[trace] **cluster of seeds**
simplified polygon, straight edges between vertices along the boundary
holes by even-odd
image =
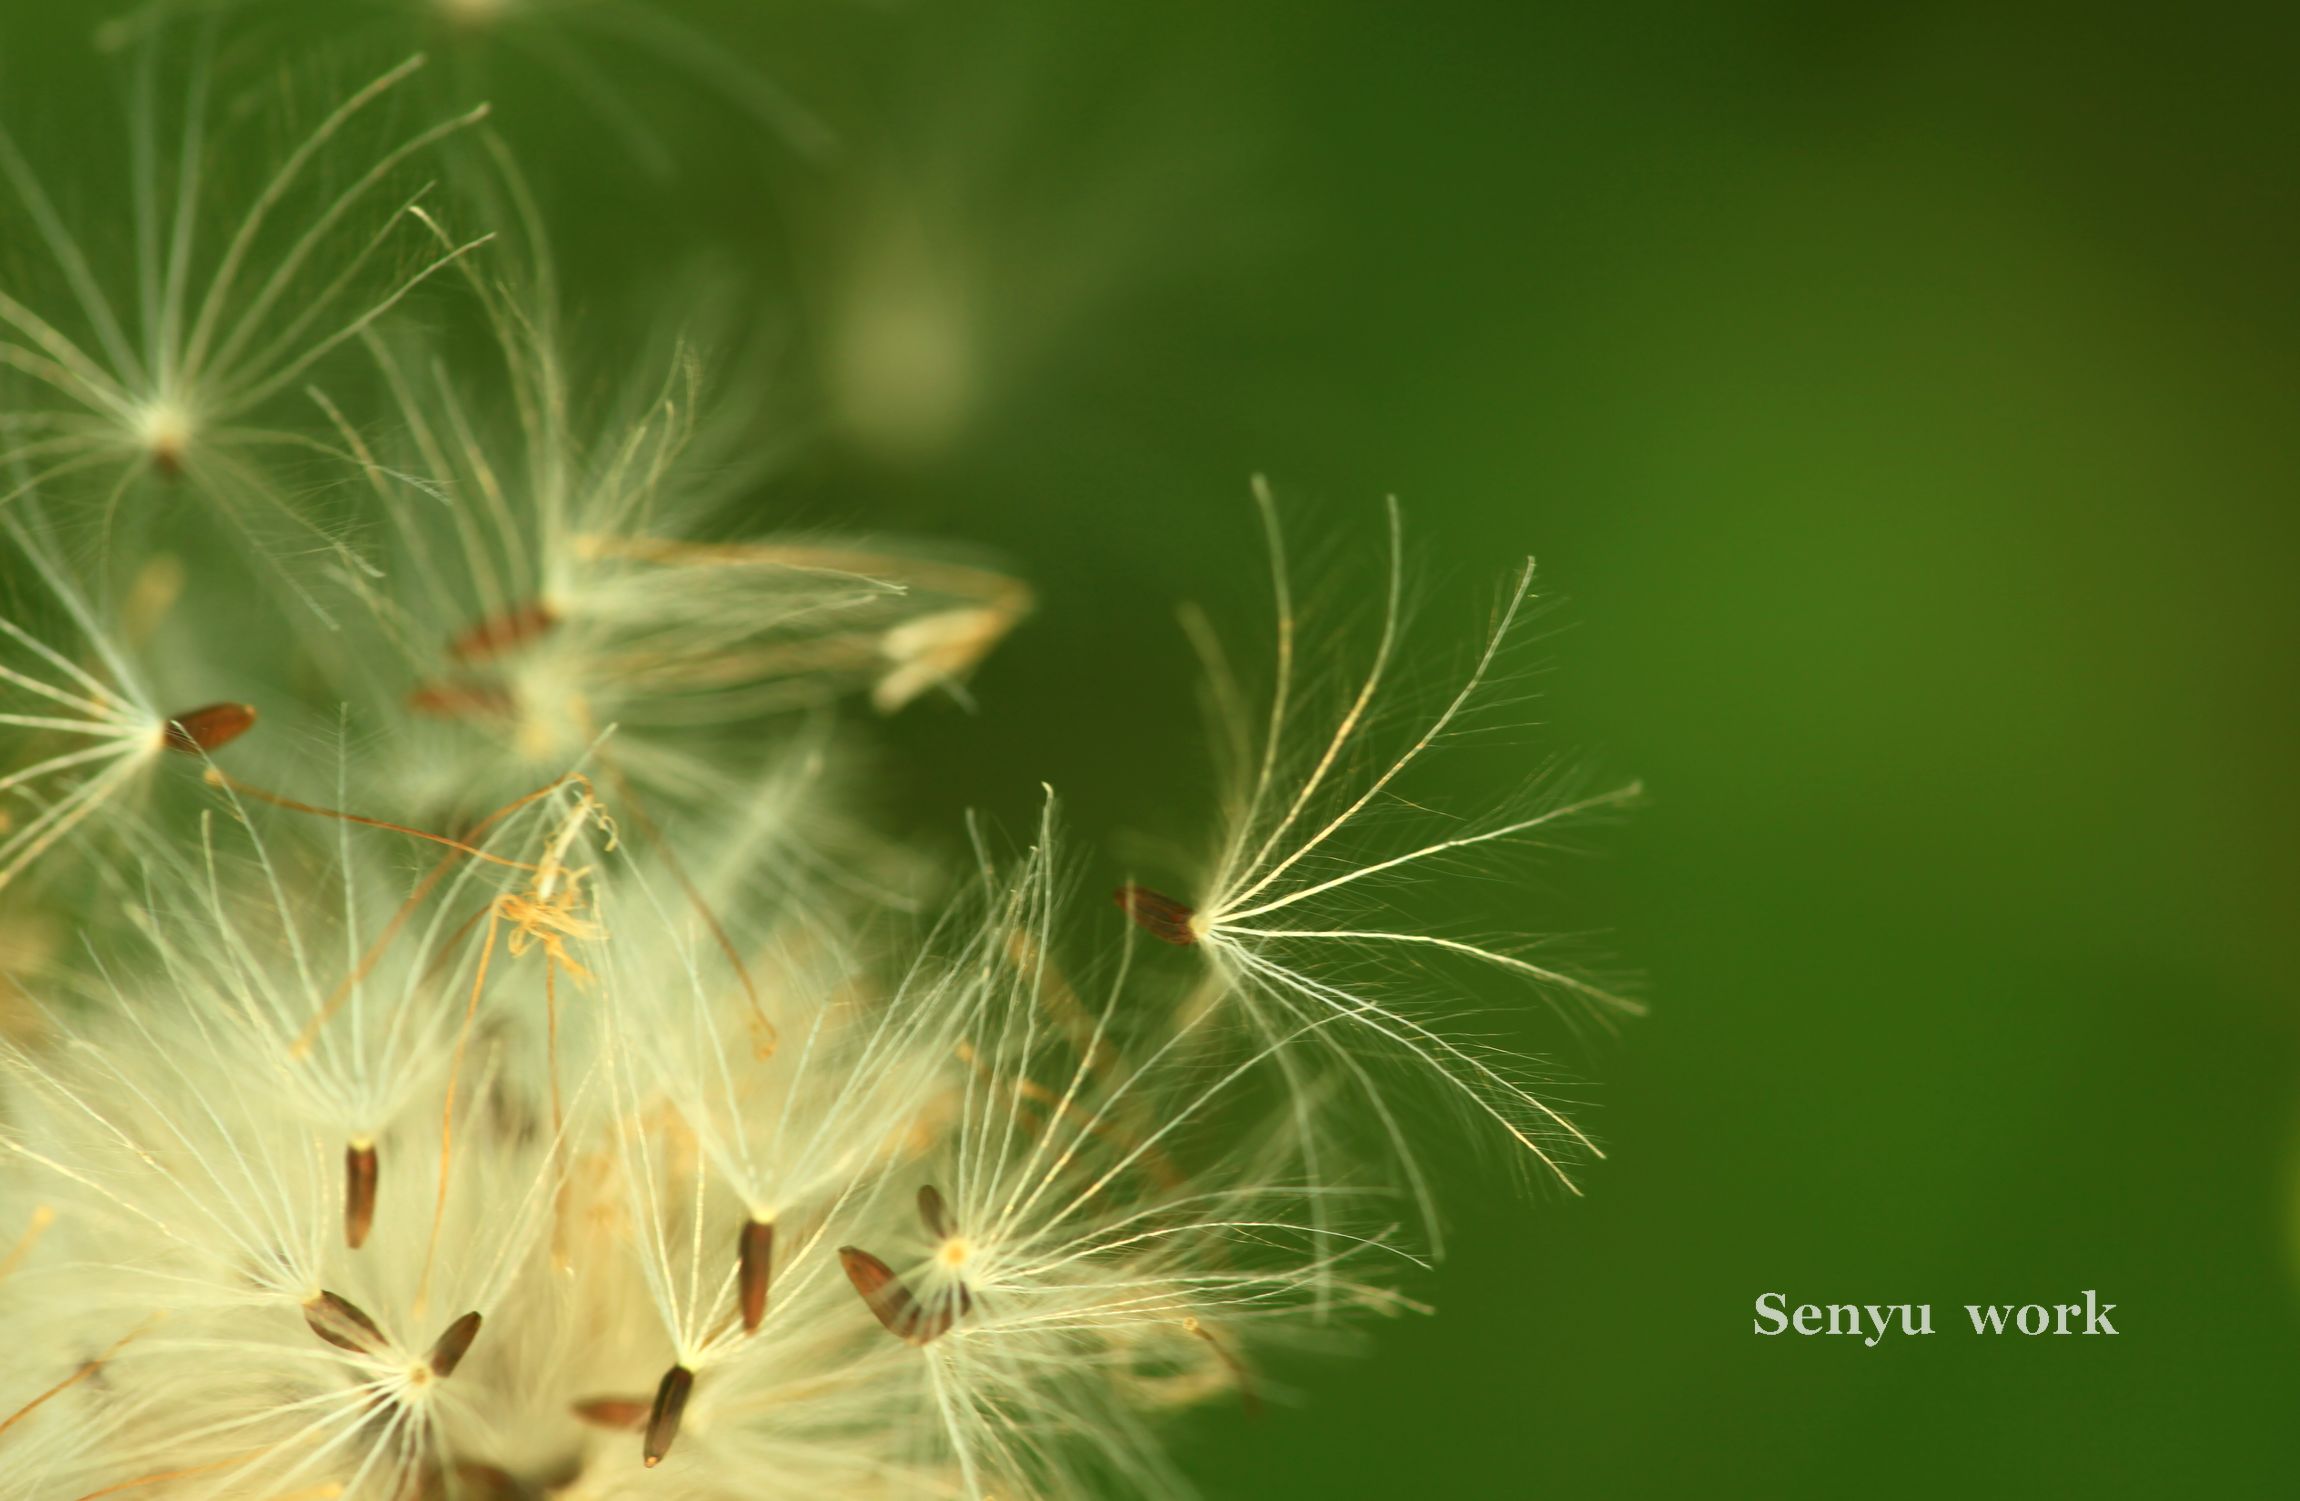
[[[481,107],[424,93],[420,56],[377,72],[268,148],[268,167],[235,196],[217,168],[256,159],[262,94],[218,108],[211,41],[188,48],[158,5],[124,21],[136,134],[118,202],[127,237],[73,219],[25,146],[0,132],[10,218],[0,245],[0,1191],[0,1499],[1057,1497],[1188,1492],[1159,1437],[1167,1414],[1221,1397],[1257,1408],[1283,1362],[1412,1302],[1439,1212],[1415,1142],[1432,1128],[1484,1133],[1566,1188],[1596,1148],[1523,1060],[1449,1022],[1486,978],[1599,1022],[1636,1005],[1532,944],[1417,919],[1423,883],[1625,806],[1637,789],[1591,790],[1554,766],[1466,807],[1427,763],[1494,717],[1533,578],[1512,579],[1453,677],[1403,669],[1404,548],[1390,507],[1386,582],[1361,651],[1347,629],[1303,630],[1274,501],[1257,483],[1276,596],[1274,649],[1257,695],[1195,616],[1229,786],[1202,867],[1081,906],[1051,792],[1026,838],[956,825],[943,852],[875,834],[852,794],[860,721],[955,697],[1034,606],[998,563],[939,546],[766,530],[745,428],[685,347],[595,401],[549,265],[545,214]],[[465,29],[510,8],[449,5]]]

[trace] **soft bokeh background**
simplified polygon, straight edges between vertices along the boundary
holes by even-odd
[[[613,50],[591,54],[679,165],[654,177],[596,109],[554,107],[549,71],[499,59],[504,125],[551,200],[569,286],[609,316],[655,316],[732,266],[792,295],[760,317],[808,442],[766,504],[778,520],[843,518],[988,542],[1039,581],[1044,611],[979,680],[980,714],[914,713],[891,736],[933,771],[885,786],[889,816],[932,829],[964,802],[1025,822],[1043,777],[1063,789],[1102,881],[1134,843],[1192,839],[1203,826],[1203,733],[1172,604],[1260,600],[1246,476],[1265,469],[1375,575],[1381,494],[1405,500],[1431,628],[1475,624],[1497,576],[1529,550],[1566,604],[1546,652],[1541,741],[1648,779],[1653,804],[1591,856],[1551,868],[1533,920],[1606,935],[1648,974],[1656,1017],[1574,1063],[1594,1079],[1611,1156],[1579,1202],[1527,1197],[1444,1145],[1454,1254],[1423,1288],[1440,1312],[1383,1329],[1363,1360],[1273,1373],[1302,1403],[1199,1418],[1186,1442],[1212,1496],[2286,1495],[2300,1463],[2300,989],[2294,979],[2299,323],[2296,23],[2273,7],[2118,13],[2087,5],[1145,3],[957,0],[893,7],[796,2],[687,10],[814,112],[831,145],[767,144],[707,94]],[[1795,1301],[1933,1302],[1938,1335],[1884,1346],[1752,1334],[1751,1300],[1769,1290]],[[2068,1300],[2090,1287],[2117,1304],[2118,1339],[1975,1339],[1960,1304]],[[79,23],[20,4],[13,35]]]

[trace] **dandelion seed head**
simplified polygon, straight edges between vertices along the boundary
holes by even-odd
[[[856,921],[881,906],[841,872],[789,868],[788,803],[811,783],[768,776],[698,836],[672,834],[649,810],[676,790],[566,771],[443,834],[264,791],[211,767],[215,806],[191,848],[159,846],[122,893],[132,938],[105,951],[92,997],[58,1037],[0,1042],[0,1172],[55,1207],[19,1260],[24,1287],[108,1272],[74,1298],[74,1343],[106,1354],[98,1413],[81,1426],[101,1441],[40,1462],[82,1486],[196,1472],[190,1496],[393,1496],[444,1482],[621,1497],[658,1473],[681,1495],[732,1498],[763,1466],[796,1486],[861,1495],[1179,1491],[1155,1421],[1178,1404],[1259,1399],[1258,1359],[1345,1320],[1414,1308],[1394,1283],[1418,1261],[1399,1225],[1399,1187],[1345,1181],[1358,1150],[1329,1112],[1355,1094],[1386,1130],[1410,1201],[1420,1186],[1379,1070],[1402,1060],[1430,1074],[1550,1165],[1586,1141],[1515,1063],[1410,1011],[1386,956],[1421,945],[1565,986],[1529,957],[1440,935],[1297,922],[1419,861],[1499,842],[1614,799],[1563,799],[1366,855],[1355,823],[1401,762],[1341,763],[1356,710],[1305,774],[1271,772],[1218,877],[1193,904],[1134,885],[1118,901],[1141,929],[1195,954],[1213,980],[1210,1003],[1144,1011],[1134,956],[1073,973],[1062,960],[1072,888],[1052,802],[1019,856],[978,841],[979,872],[890,964]],[[554,602],[451,644],[525,693],[581,629],[583,604]],[[212,755],[254,719],[226,702],[143,724],[141,745]],[[778,549],[767,566],[856,587],[839,552]],[[727,562],[646,547],[590,547],[596,561],[717,570]],[[930,656],[968,605],[872,629],[918,627]],[[99,720],[114,700],[102,679],[61,674]],[[360,801],[347,740],[332,802]],[[619,630],[648,607],[631,598],[600,615]],[[1274,1123],[1256,1114],[1271,1089],[1290,1102]],[[549,753],[605,761],[572,737]]]
[[[998,561],[872,531],[763,527],[785,498],[754,408],[687,345],[604,358],[564,320],[537,198],[473,111],[415,107],[416,56],[340,96],[258,164],[249,192],[219,188],[208,53],[164,44],[165,0],[110,34],[135,51],[125,272],[91,253],[12,137],[0,135],[0,179],[46,279],[0,290],[0,362],[25,401],[0,428],[0,523],[13,590],[0,625],[0,1287],[0,1500],[392,1501],[1188,1495],[1162,1424],[1195,1403],[1261,1404],[1274,1354],[1339,1348],[1367,1320],[1420,1310],[1408,1289],[1435,1249],[1427,1096],[1567,1181],[1597,1150],[1529,1061],[1458,1024],[1478,976],[1506,978],[1570,1018],[1630,1013],[1636,1003],[1504,921],[1483,932],[1413,906],[1420,878],[1544,843],[1634,798],[1547,768],[1482,801],[1428,796],[1421,770],[1487,714],[1531,580],[1507,588],[1450,684],[1408,665],[1398,512],[1370,657],[1348,661],[1348,634],[1301,629],[1274,505],[1260,489],[1275,565],[1273,693],[1255,709],[1201,630],[1238,786],[1198,880],[1118,887],[1123,922],[1087,903],[1053,794],[1019,840],[972,818],[949,839],[872,832],[878,718],[971,699],[981,667],[1037,606]],[[831,405],[871,445],[919,455],[957,440],[1020,348],[979,276],[893,233],[833,322]],[[474,29],[586,8],[426,0],[397,11]],[[635,32],[702,71],[687,33],[634,11]],[[489,157],[460,200],[434,169],[461,147]],[[480,255],[499,226],[532,257]],[[167,557],[127,555],[165,522]]]
[[[151,54],[165,43],[155,35],[140,44],[131,162],[134,261],[124,287],[106,287],[97,261],[12,138],[0,133],[0,179],[26,244],[45,256],[50,284],[0,292],[0,364],[23,377],[15,422],[0,439],[0,458],[10,472],[0,507],[38,488],[113,514],[143,472],[184,483],[213,505],[242,545],[277,559],[276,525],[358,564],[326,519],[313,515],[275,470],[277,458],[326,448],[301,400],[306,379],[439,272],[481,243],[449,241],[407,266],[393,264],[435,238],[438,223],[405,193],[413,170],[440,142],[482,118],[470,111],[370,145],[380,105],[423,66],[413,57],[359,87],[285,148],[234,219],[216,217],[202,201],[210,190],[210,78],[201,71],[171,99],[159,97]],[[294,594],[306,587],[284,564],[272,576]],[[345,184],[328,180],[339,156],[356,164]]]

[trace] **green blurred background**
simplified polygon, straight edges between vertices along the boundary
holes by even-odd
[[[1242,478],[1256,468],[1358,523],[1371,575],[1381,493],[1395,490],[1441,585],[1422,610],[1430,632],[1472,623],[1511,557],[1536,552],[1569,628],[1549,643],[1542,740],[1648,779],[1652,805],[1548,878],[1571,898],[1542,919],[1594,927],[1649,974],[1656,1015],[1586,1061],[1611,1153],[1580,1202],[1523,1202],[1470,1161],[1454,1171],[1452,1253],[1428,1287],[1438,1315],[1386,1329],[1364,1361],[1286,1371],[1307,1406],[1200,1423],[1193,1464],[1215,1496],[2290,1495],[2300,1483],[2300,987],[2294,980],[2300,504],[2300,25],[2288,10],[2113,13],[2095,5],[1427,4],[1032,7],[1045,163],[1020,144],[993,179],[1039,212],[1133,170],[1178,203],[1139,249],[1150,284],[1113,293],[946,455],[845,492],[1011,548],[1046,587],[1045,614],[980,681],[981,719],[903,724],[973,787],[1054,779],[1084,829],[1189,827],[1200,741],[1170,599],[1256,596]],[[1935,1337],[1887,1345],[1753,1334],[1751,1300],[1769,1290],[1797,1301],[1933,1302]],[[2118,1304],[2116,1339],[1979,1340],[1960,1305],[2076,1299],[2085,1287]],[[915,15],[916,78],[937,77],[983,7]],[[1057,731],[1017,708],[1065,697]]]
[[[943,829],[961,801],[1025,824],[1041,777],[1061,788],[1103,880],[1134,841],[1189,840],[1204,826],[1204,739],[1173,603],[1261,598],[1246,476],[1263,469],[1378,568],[1379,497],[1396,491],[1432,583],[1422,613],[1433,631],[1474,624],[1511,560],[1531,550],[1565,605],[1546,651],[1541,742],[1648,781],[1652,805],[1548,876],[1535,921],[1588,931],[1646,972],[1656,1016],[1574,1064],[1592,1078],[1611,1155],[1578,1202],[1512,1194],[1487,1162],[1447,1164],[1453,1254],[1422,1288],[1440,1312],[1382,1329],[1363,1359],[1273,1373],[1301,1402],[1194,1420],[1187,1461],[1212,1496],[2291,1495],[2300,1462],[2300,1001],[2293,962],[2300,335],[2300,26],[2284,7],[2112,11],[2096,5],[1134,3],[820,4],[687,10],[811,110],[829,146],[766,143],[670,70],[615,79],[677,164],[652,176],[542,70],[497,63],[504,125],[550,200],[568,287],[603,327],[663,310],[730,267],[777,289],[759,322],[786,396],[760,424],[798,454],[763,504],[776,523],[838,520],[977,539],[1009,554],[1042,587],[1043,612],[978,679],[979,714],[915,713],[890,726],[888,816]],[[1753,1334],[1751,1300],[1771,1290],[1796,1301],[1933,1302],[1938,1335],[1885,1345]],[[1975,1339],[1960,1304],[2068,1300],[2090,1287],[2117,1304],[2117,1339]],[[14,37],[71,26],[49,7],[9,6]]]

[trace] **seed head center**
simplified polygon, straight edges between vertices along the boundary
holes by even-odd
[[[135,435],[155,466],[171,476],[181,472],[193,435],[194,425],[190,414],[174,402],[162,400],[148,404],[137,414]]]

